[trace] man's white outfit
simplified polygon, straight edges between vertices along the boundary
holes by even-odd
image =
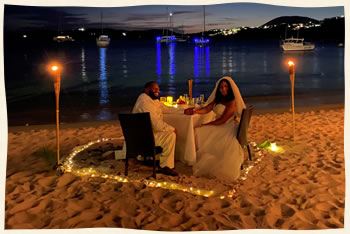
[[[174,131],[175,128],[163,121],[163,113],[173,113],[181,111],[174,108],[168,107],[163,104],[157,99],[153,100],[150,96],[143,92],[138,98],[131,113],[140,113],[149,112],[151,120],[155,141],[156,146],[161,146],[163,150],[160,156],[160,167],[163,168],[165,167],[174,168],[174,159],[175,151],[176,135]],[[126,144],[124,144],[123,151],[125,156],[126,149]]]

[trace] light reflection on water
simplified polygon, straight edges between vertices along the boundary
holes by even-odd
[[[194,49],[194,72],[195,82],[200,82],[199,77],[208,77],[210,74],[210,61],[209,46],[201,47],[199,46],[195,46]]]
[[[88,82],[88,79],[86,71],[85,55],[85,47],[82,47],[81,54],[81,77],[83,82]]]
[[[158,77],[157,82],[160,83],[161,83],[162,78],[161,77],[162,72],[161,63],[161,43],[157,43],[156,46],[156,56],[157,60],[156,65],[156,70]]]
[[[176,70],[175,50],[175,47],[176,43],[170,43],[168,44],[169,62],[169,70],[168,72],[169,76],[169,80],[168,84],[169,90],[168,94],[170,95],[174,95],[176,90],[175,80]]]
[[[123,63],[122,67],[123,69],[123,78],[126,78],[124,79],[128,78],[128,73],[127,58],[127,53],[125,49],[124,48],[122,54],[123,54],[122,58],[123,57],[122,61]]]
[[[199,46],[195,46],[194,49],[194,72],[193,93],[193,97],[199,97],[200,93],[200,90],[199,83],[202,82],[208,83],[210,74],[210,46],[205,46],[203,47]]]
[[[99,48],[100,58],[100,69],[99,67],[100,75],[100,80],[99,84],[100,88],[100,98],[99,102],[102,106],[105,104],[109,103],[109,99],[108,84],[107,79],[108,81],[106,66],[106,54],[107,48]],[[104,108],[98,113],[97,118],[97,120],[110,120],[111,116],[110,110],[108,108]],[[123,60],[124,62],[124,58],[123,56]],[[127,71],[125,70],[123,69],[123,71]]]
[[[100,65],[99,69],[100,73],[99,80],[100,80],[99,85],[100,96],[99,103],[103,105],[109,103],[109,98],[107,77],[106,64],[106,48],[101,48],[99,49],[100,57]]]

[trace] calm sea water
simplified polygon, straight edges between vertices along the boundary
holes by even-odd
[[[155,80],[160,84],[161,96],[178,96],[188,92],[188,79],[193,78],[193,96],[204,94],[207,99],[218,79],[225,75],[232,77],[239,87],[244,98],[259,96],[260,101],[254,104],[257,108],[272,107],[286,104],[282,102],[270,102],[266,96],[290,96],[290,85],[287,60],[291,58],[296,61],[295,90],[296,95],[310,97],[311,105],[343,102],[344,92],[344,49],[334,44],[316,44],[315,51],[285,53],[280,49],[278,41],[212,41],[209,47],[196,47],[191,43],[157,44],[153,41],[122,41],[112,40],[108,48],[98,48],[94,42],[73,42],[57,44],[46,42],[26,42],[13,44],[5,43],[4,53],[5,57],[5,83],[9,125],[54,123],[55,115],[55,99],[52,78],[45,68],[50,60],[57,59],[61,60],[65,70],[61,73],[60,113],[62,122],[109,120],[117,118],[118,111],[122,109],[130,109],[143,89],[143,85],[148,81]],[[325,93],[340,96],[340,99],[331,99]]]

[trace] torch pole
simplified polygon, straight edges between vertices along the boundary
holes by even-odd
[[[56,138],[57,156],[57,165],[61,164],[60,163],[60,155],[59,148],[60,150],[59,144],[60,140],[59,139],[59,103],[60,85],[60,72],[58,69],[54,74],[54,85],[56,100]]]
[[[290,74],[291,90],[292,112],[292,120],[293,122],[292,121],[293,131],[293,141],[295,141],[295,116],[294,99],[294,88],[295,72],[295,68],[293,63],[291,66],[290,64],[290,68],[289,70]]]
[[[192,101],[192,86],[193,80],[192,79],[188,79],[189,94],[190,101],[191,99]]]

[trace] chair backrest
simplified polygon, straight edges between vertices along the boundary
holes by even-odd
[[[139,155],[148,156],[155,156],[155,142],[151,122],[150,115],[147,111],[146,113],[121,114],[118,115],[125,140],[127,152],[126,153],[128,157],[135,157]]]
[[[253,110],[254,108],[251,106],[247,107],[249,108],[243,109],[240,121],[238,128],[237,135],[237,139],[242,146],[244,146],[248,145],[248,130],[249,124]]]

